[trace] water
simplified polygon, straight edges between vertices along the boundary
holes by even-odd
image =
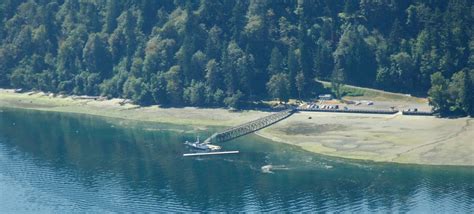
[[[474,209],[474,167],[442,167],[390,164],[377,164],[369,162],[341,160],[307,153],[295,147],[267,141],[253,134],[221,145],[228,150],[240,150],[241,154],[236,155],[183,158],[182,154],[190,151],[181,144],[186,140],[192,140],[199,133],[203,138],[215,130],[196,130],[191,127],[127,121],[72,114],[50,113],[24,110],[0,109],[0,212],[139,212],[168,211],[280,211],[365,212],[447,212],[472,213]],[[267,164],[275,166],[271,173],[266,173],[260,169]]]

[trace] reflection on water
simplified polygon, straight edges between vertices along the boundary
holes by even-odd
[[[0,113],[0,211],[114,211],[118,212],[177,211],[308,211],[403,212],[407,211],[466,212],[474,210],[474,169],[470,167],[431,167],[347,161],[310,154],[290,146],[269,142],[252,135],[222,144],[225,149],[242,151],[239,155],[187,158],[180,156],[189,150],[181,144],[186,140],[192,140],[198,132],[204,138],[214,130],[197,131],[190,127],[97,118],[83,115],[51,113],[32,111],[4,109]],[[272,166],[269,173],[261,172],[264,166]]]

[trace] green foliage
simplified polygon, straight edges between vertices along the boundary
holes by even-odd
[[[274,47],[272,50],[270,61],[270,62],[267,69],[269,74],[270,75],[274,75],[280,73],[282,73],[284,69],[283,66],[283,57],[281,53],[277,47]]]
[[[167,85],[166,84],[167,97],[170,102],[170,104],[175,105],[182,105],[183,103],[183,87],[182,72],[180,66],[174,66],[170,68],[170,69],[165,75],[165,77]]]
[[[342,69],[335,69],[332,75],[331,82],[331,90],[337,99],[338,98],[342,98],[343,94],[343,84],[345,77]]]
[[[272,76],[268,83],[266,84],[268,92],[273,98],[277,98],[282,102],[288,102],[289,96],[290,98],[290,83],[288,77],[288,75],[280,73],[281,74],[276,74]]]
[[[472,116],[473,114],[472,109],[473,105],[472,94],[472,78],[471,80],[472,73],[467,70],[455,72],[451,79],[447,79],[439,72],[434,73],[431,77],[431,84],[432,86],[428,92],[429,96],[429,101],[431,105],[433,105],[436,111],[443,115],[453,114],[458,115],[467,114]]]
[[[144,83],[142,79],[131,76],[125,82],[123,86],[123,92],[126,97],[131,99],[136,103],[143,105],[146,105],[151,103],[151,94],[149,89],[146,83]]]
[[[236,93],[231,95],[224,99],[224,104],[229,107],[231,108],[238,109],[242,107],[243,105],[243,96],[244,96],[242,92],[238,91]]]
[[[473,112],[472,96],[472,69],[474,65],[474,53],[472,0],[422,1],[418,0],[405,2],[356,0],[334,1],[277,1],[138,1],[90,0],[85,1],[63,0],[19,0],[15,1],[0,1],[0,87],[16,87],[74,94],[104,95],[110,97],[127,97],[140,104],[219,106],[241,107],[243,103],[252,103],[271,97],[285,100],[289,98],[312,98],[322,90],[314,79],[332,80],[336,96],[354,93],[341,90],[343,84],[374,87],[386,90],[421,95],[433,95],[432,102],[438,109],[448,112]],[[432,86],[431,76],[438,71],[442,73],[434,76],[436,84]],[[447,82],[442,84],[441,77],[445,77]]]
[[[184,96],[186,100],[190,105],[197,106],[203,106],[207,104],[206,99],[206,87],[204,83],[202,82],[195,82],[193,81],[189,87],[185,89],[184,94]]]
[[[338,45],[334,53],[335,69],[343,73],[346,78],[345,80],[349,83],[359,85],[372,86],[376,71],[375,56],[372,50],[364,39],[363,37],[367,30],[364,26],[354,26],[350,25],[345,28]]]
[[[342,96],[351,96],[355,97],[360,96],[364,96],[365,94],[364,90],[360,89],[352,88],[350,88],[346,86],[347,87],[342,87],[342,93],[341,91]]]
[[[206,72],[206,76],[205,76],[207,83],[207,84],[212,90],[220,88],[223,86],[222,81],[222,72],[220,66],[216,61],[215,59],[212,59],[207,62],[205,70]]]

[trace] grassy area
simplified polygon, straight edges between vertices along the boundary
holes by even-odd
[[[368,99],[382,101],[403,101],[408,102],[423,103],[427,100],[424,98],[413,97],[409,95],[398,93],[389,92],[381,90],[374,89],[354,86],[348,85],[344,85],[342,89],[344,97],[344,99],[351,99],[352,97],[356,97],[359,99]],[[322,83],[325,88],[329,90],[331,89],[331,83],[324,81],[317,81]]]

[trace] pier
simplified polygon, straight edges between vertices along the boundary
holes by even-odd
[[[332,109],[310,108],[300,108],[296,108],[286,109],[281,111],[237,126],[226,129],[220,132],[215,133],[205,140],[203,144],[219,143],[231,140],[254,132],[269,126],[282,120],[287,118],[297,111],[322,112],[345,113],[373,114],[395,114],[399,112],[399,110],[393,109]],[[403,115],[426,115],[424,116],[432,115],[432,112],[422,112],[420,111],[416,112],[402,111]]]
[[[239,151],[224,151],[222,152],[207,152],[193,153],[183,154],[183,157],[187,157],[200,156],[219,155],[230,154],[239,154]]]
[[[227,141],[249,134],[271,125],[284,119],[292,115],[297,109],[287,109],[261,118],[256,120],[223,130],[212,135],[204,141],[205,144],[214,143],[218,143]]]

